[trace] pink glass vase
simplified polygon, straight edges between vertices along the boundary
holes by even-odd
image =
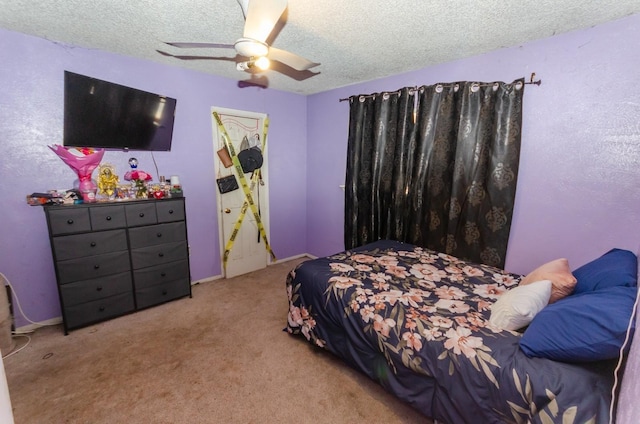
[[[96,197],[97,187],[91,178],[91,174],[86,175],[78,175],[80,183],[79,184],[79,191],[81,192],[82,196],[84,202],[96,202]]]

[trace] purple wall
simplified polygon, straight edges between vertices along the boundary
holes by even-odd
[[[221,274],[212,133],[211,107],[215,106],[267,113],[270,118],[268,148],[270,188],[270,241],[278,258],[286,258],[306,252],[306,169],[301,165],[306,159],[306,96],[252,87],[239,90],[236,81],[103,52],[64,45],[0,29],[0,149],[0,177],[3,189],[2,218],[0,222],[0,270],[11,282],[28,317],[37,321],[60,317],[57,291],[43,208],[27,206],[25,199],[27,194],[58,188],[70,188],[76,176],[46,145],[62,144],[63,96],[63,71],[67,70],[173,97],[178,100],[172,152],[154,152],[160,175],[180,175],[187,201],[188,236],[191,249],[191,271],[193,281]],[[140,168],[155,174],[153,160],[149,152],[106,152],[103,161],[113,163],[121,176],[128,169],[127,160],[133,154],[140,160]],[[21,326],[28,323],[18,315],[15,324]]]
[[[343,249],[343,219],[344,195],[339,185],[344,183],[349,104],[338,100],[353,95],[395,90],[401,87],[467,80],[494,81],[511,81],[524,76],[528,81],[533,71],[542,82],[541,86],[526,85],[522,145],[517,196],[506,266],[509,271],[525,274],[542,263],[560,257],[567,257],[574,269],[614,247],[637,251],[640,244],[640,96],[640,50],[636,41],[640,38],[640,14],[603,25],[420,70],[313,95],[308,98],[308,158],[308,171],[307,226],[308,252],[319,257]]]

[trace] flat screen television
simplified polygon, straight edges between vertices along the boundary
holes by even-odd
[[[136,89],[67,71],[65,71],[64,86],[64,120],[63,145],[70,147],[86,147],[127,150],[171,151],[176,102],[173,98]]]

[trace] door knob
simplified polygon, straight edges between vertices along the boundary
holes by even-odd
[[[230,208],[226,208],[224,211],[225,213],[230,214],[231,212]]]

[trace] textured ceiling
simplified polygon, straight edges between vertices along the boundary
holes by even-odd
[[[287,8],[269,41],[272,46],[298,54],[321,65],[303,73],[283,66],[263,73],[270,88],[304,94],[311,94],[475,55],[577,29],[585,28],[640,12],[640,0],[385,0],[290,0]],[[66,44],[101,50],[187,68],[241,81],[250,79],[251,75],[235,69],[235,51],[231,49],[180,49],[166,45],[164,41],[232,43],[242,35],[244,21],[242,11],[236,0],[170,0],[0,0],[0,27]]]

